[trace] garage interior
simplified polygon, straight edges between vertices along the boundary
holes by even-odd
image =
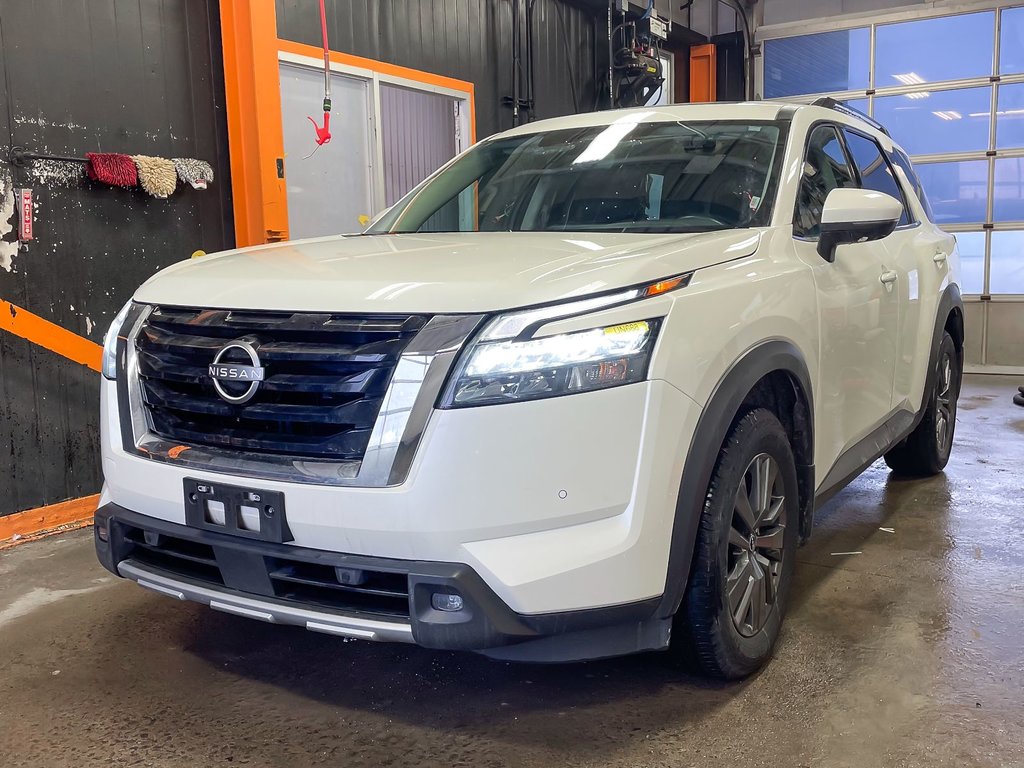
[[[326,0],[297,0],[100,0],[88,3],[0,1],[0,298],[0,766],[155,765],[709,765],[719,760],[755,766],[1024,766],[1024,532],[1020,472],[1024,409],[1012,403],[1024,373],[1024,4],[966,1],[796,0]],[[348,640],[257,622],[162,597],[115,578],[96,563],[91,524],[101,488],[99,388],[103,333],[138,284],[177,261],[238,247],[359,231],[443,164],[481,139],[536,120],[621,106],[762,100],[809,102],[827,95],[882,122],[912,158],[941,227],[956,236],[962,258],[966,367],[952,458],[943,473],[923,480],[900,479],[880,460],[815,514],[815,534],[799,552],[790,608],[773,662],[739,684],[710,681],[650,655],[553,666],[508,664],[469,654]],[[646,54],[660,69],[658,78],[608,76],[612,44],[622,18],[653,41]],[[92,177],[97,152],[139,156],[137,182],[124,186]],[[330,66],[330,142],[324,136],[325,57]]]

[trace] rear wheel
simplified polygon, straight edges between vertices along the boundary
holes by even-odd
[[[908,437],[885,454],[886,463],[894,472],[911,476],[928,476],[940,472],[947,464],[951,451],[955,428],[957,400],[961,381],[960,363],[955,344],[949,332],[943,334],[940,346],[936,370],[933,376],[933,383],[924,406],[924,412],[920,423]]]
[[[759,669],[769,658],[780,630],[791,580],[797,539],[799,507],[795,463],[787,434],[775,415],[765,409],[755,409],[738,420],[724,442],[707,492],[699,530],[692,572],[683,606],[676,618],[677,629],[700,667],[708,674],[729,679],[744,677]]]

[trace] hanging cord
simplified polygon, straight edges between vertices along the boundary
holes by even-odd
[[[319,0],[324,58],[324,89],[323,112],[323,127],[319,126],[312,116],[307,117],[314,126],[316,137],[316,143],[318,147],[331,141],[330,122],[331,103],[330,90],[331,86],[330,77],[330,61],[325,4],[325,0]]]
[[[744,61],[744,90],[747,99],[753,100],[755,96],[754,89],[754,48],[755,44],[747,14],[742,4],[737,0],[726,0],[727,4],[733,9],[742,20],[743,26],[745,50]]]

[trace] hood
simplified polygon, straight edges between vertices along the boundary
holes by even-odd
[[[753,254],[759,242],[760,230],[732,230],[697,234],[662,234],[507,232],[338,236],[252,247],[178,263],[153,276],[134,294],[138,302],[208,308],[365,313],[467,313],[488,312],[557,301],[663,278]]]

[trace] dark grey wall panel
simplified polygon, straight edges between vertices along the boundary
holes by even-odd
[[[0,146],[0,175],[13,174],[16,186],[32,187],[37,205],[34,243],[14,257],[12,272],[0,268],[0,297],[98,343],[112,316],[135,288],[151,274],[199,249],[217,250],[233,245],[217,0],[0,0]],[[0,515],[98,491],[100,484],[98,433],[98,374],[0,331]],[[75,166],[44,164],[15,169],[5,161],[11,144],[34,152],[79,156],[91,150],[203,158],[214,164],[216,181],[206,192],[183,188],[166,200],[154,200],[140,190],[121,190],[94,184],[74,175]]]
[[[512,109],[501,104],[502,97],[511,95],[513,0],[327,0],[329,39],[334,50],[473,82],[475,86],[478,139],[512,126]],[[594,33],[595,14],[559,0],[534,0],[535,118],[542,118],[574,113],[573,86],[582,111],[593,108]],[[318,3],[307,0],[276,0],[278,33],[281,38],[317,46],[321,44]],[[518,3],[523,20],[529,0]],[[525,26],[522,51],[525,57]]]

